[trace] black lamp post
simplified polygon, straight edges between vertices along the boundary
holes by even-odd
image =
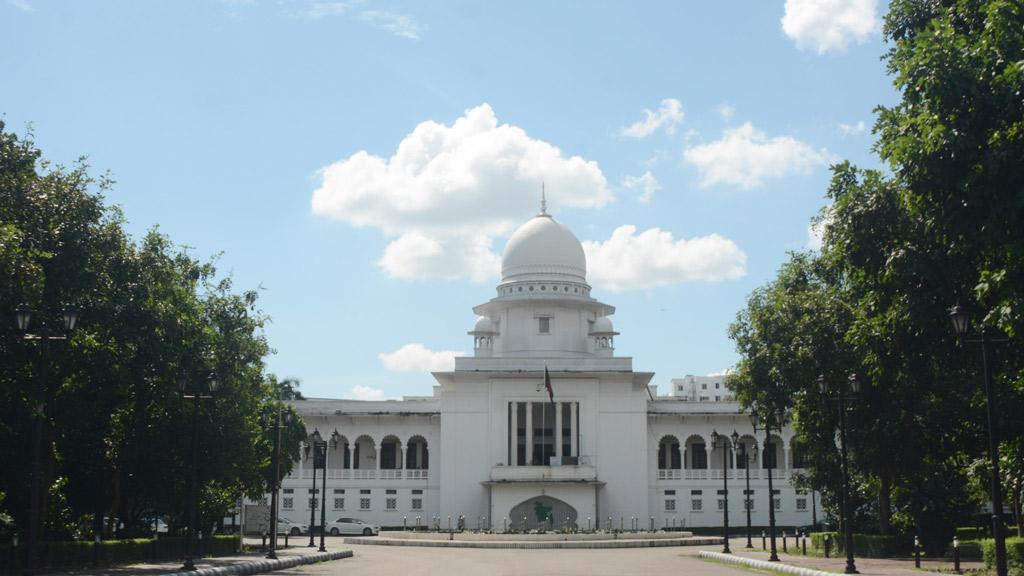
[[[750,486],[750,476],[749,472],[751,463],[751,459],[747,451],[746,443],[741,443],[742,458],[744,463],[746,486],[744,494],[744,504],[746,512],[746,532],[747,540],[746,549],[753,549],[751,530],[751,514],[752,502]],[[755,442],[753,446],[753,461],[757,461],[757,446]],[[734,430],[734,436],[738,438],[738,435]]]
[[[178,387],[183,399],[193,399],[192,435],[191,442],[191,471],[188,489],[188,522],[186,538],[186,556],[183,569],[189,571],[196,570],[194,562],[195,535],[198,503],[197,499],[198,471],[198,419],[200,399],[211,399],[218,389],[219,383],[216,373],[210,372],[207,377],[206,382],[208,394],[204,394],[198,385],[193,386],[192,394],[188,394],[189,384],[184,376],[180,376],[178,380]]]
[[[853,374],[848,377],[849,392],[842,382],[835,399],[838,403],[840,426],[840,445],[842,472],[842,485],[841,504],[843,520],[844,544],[846,551],[846,564],[844,572],[848,574],[858,574],[854,560],[853,549],[853,523],[849,505],[850,496],[849,491],[849,471],[847,442],[846,405],[847,400],[852,400],[859,391],[859,382]],[[828,395],[829,391],[823,376],[819,376],[819,388],[823,394]]]
[[[779,561],[776,543],[775,518],[775,503],[772,474],[775,455],[774,447],[771,441],[771,433],[774,427],[772,420],[774,415],[770,412],[766,412],[764,418],[764,429],[766,435],[764,449],[764,457],[767,462],[768,488],[769,501],[768,505],[769,519],[770,551],[769,561]],[[757,432],[759,423],[759,417],[756,412],[752,412],[750,417],[755,433]],[[777,426],[781,427],[781,417]],[[771,457],[769,457],[769,450],[771,450]]]
[[[719,435],[715,429],[712,433],[713,446],[722,451],[723,477],[723,487],[722,491],[723,499],[723,515],[724,545],[722,553],[731,553],[729,546],[728,502],[728,488],[727,481],[728,471],[727,454],[728,440],[725,434]]]
[[[40,375],[37,387],[37,400],[34,412],[33,449],[30,494],[30,521],[27,548],[27,568],[34,568],[43,514],[41,492],[42,475],[41,468],[41,451],[47,390],[47,380],[49,368],[49,353],[51,341],[67,340],[67,336],[50,336],[47,322],[44,317],[39,320],[40,334],[32,334],[28,333],[33,311],[29,305],[24,303],[17,306],[15,310],[16,327],[23,333],[23,340],[39,340],[42,345],[42,355],[39,369]],[[65,332],[69,334],[75,329],[81,310],[74,305],[65,305],[60,312]]]
[[[949,314],[960,342],[981,343],[982,349],[984,388],[986,399],[986,415],[987,419],[990,463],[992,469],[990,490],[993,509],[992,520],[993,537],[995,541],[996,567],[997,576],[1007,576],[1007,561],[1005,539],[1002,518],[1002,498],[1000,486],[1000,477],[997,432],[995,427],[993,379],[992,375],[993,353],[993,342],[1006,342],[1006,338],[994,338],[985,327],[980,328],[981,338],[968,339],[963,337],[968,333],[970,321],[967,310],[958,304],[951,309]]]
[[[312,495],[309,500],[310,510],[309,541],[307,547],[315,547],[314,534],[315,525],[316,499],[317,490],[316,485],[316,472],[319,460],[320,460],[319,445],[323,439],[316,428],[313,434],[309,436],[305,449],[307,460],[312,448],[313,462],[313,470]]]
[[[273,476],[271,482],[271,526],[270,549],[265,558],[276,559],[278,525],[278,506],[280,483],[280,451],[281,429],[291,421],[291,412],[286,412],[282,417],[282,404],[278,402],[276,408],[275,423],[273,427],[274,431],[274,442],[271,468]]]

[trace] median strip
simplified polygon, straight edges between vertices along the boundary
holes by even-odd
[[[773,562],[761,560],[730,554],[724,554],[719,552],[703,551],[698,552],[699,557],[718,561],[730,564],[734,564],[756,569],[772,571],[801,576],[835,576],[836,573],[795,566],[778,562]]]
[[[275,559],[262,559],[224,566],[205,568],[193,571],[182,571],[162,575],[166,576],[241,576],[268,572],[305,565],[352,557],[354,553],[350,550],[343,551],[298,555]]]

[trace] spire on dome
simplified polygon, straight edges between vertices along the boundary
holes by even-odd
[[[541,206],[539,216],[548,216],[546,209],[546,199],[545,184],[542,180],[542,189]]]

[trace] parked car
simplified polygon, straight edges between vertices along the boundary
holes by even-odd
[[[309,529],[308,525],[296,523],[286,518],[278,518],[278,533],[280,534],[299,535],[308,533]]]
[[[373,525],[359,519],[343,517],[327,524],[327,532],[332,535],[353,534],[368,536],[373,535],[379,535],[380,529],[380,525]]]

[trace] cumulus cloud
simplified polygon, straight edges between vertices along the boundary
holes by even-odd
[[[627,189],[632,190],[639,190],[640,194],[637,200],[642,203],[648,203],[655,192],[661,188],[659,183],[649,170],[640,176],[626,176],[622,181],[622,186]]]
[[[404,346],[395,351],[388,353],[381,353],[377,356],[388,370],[406,372],[422,372],[449,371],[454,369],[454,357],[463,356],[463,352],[445,350],[433,351],[419,343],[412,343]]]
[[[313,20],[318,20],[333,16],[339,16],[343,15],[349,11],[351,5],[347,2],[329,1],[327,2],[315,2],[309,5],[297,13],[300,17]]]
[[[732,119],[735,113],[735,108],[729,104],[723,103],[717,107],[718,112],[722,119],[727,121]]]
[[[664,126],[665,133],[673,134],[676,125],[682,122],[684,115],[680,100],[669,98],[661,101],[660,107],[655,111],[648,109],[642,110],[645,118],[621,130],[624,136],[636,138],[645,138]]]
[[[827,227],[833,222],[833,213],[832,206],[828,206],[823,208],[817,217],[812,220],[807,229],[807,238],[805,247],[810,250],[819,250],[823,247],[824,237]]]
[[[715,281],[740,278],[745,275],[746,256],[733,241],[716,234],[688,239],[675,240],[670,232],[653,227],[638,234],[635,225],[624,225],[617,228],[605,242],[583,241],[588,265],[588,279],[593,286],[616,292],[637,289],[647,289],[694,280]]]
[[[707,374],[708,377],[718,377],[732,375],[735,371],[735,367],[729,367],[719,372],[715,372]]]
[[[767,137],[765,133],[755,128],[748,122],[741,126],[726,130],[720,140],[687,148],[684,152],[684,161],[697,167],[701,177],[700,186],[706,187],[721,183],[736,185],[746,189],[758,187],[768,178],[779,178],[794,173],[806,173],[813,167],[827,162],[828,156],[825,150],[816,150],[807,144],[788,136]]]
[[[384,392],[383,390],[367,386],[354,386],[351,391],[351,398],[358,400],[384,400]]]
[[[851,41],[859,43],[865,42],[879,27],[879,19],[877,15],[877,0],[786,0],[784,14],[781,20],[783,32],[796,42],[797,47],[801,49],[812,48],[820,54],[834,50],[845,50]]]
[[[864,121],[859,121],[854,124],[839,123],[839,129],[843,136],[859,135],[864,133],[866,129],[866,125]]]
[[[34,11],[34,7],[26,0],[9,0],[9,4],[20,11],[25,12],[30,12]]]
[[[398,279],[445,278],[468,278],[481,282],[494,276],[499,268],[499,258],[490,251],[494,238],[508,234],[538,208],[540,183],[546,182],[549,204],[558,207],[599,208],[613,200],[606,179],[597,163],[566,154],[550,143],[529,137],[522,128],[499,123],[490,105],[483,104],[467,111],[450,126],[432,121],[422,122],[399,143],[393,156],[385,158],[362,151],[320,169],[320,186],[314,191],[311,204],[314,213],[359,227],[374,227],[393,239],[377,263],[386,274]]]

